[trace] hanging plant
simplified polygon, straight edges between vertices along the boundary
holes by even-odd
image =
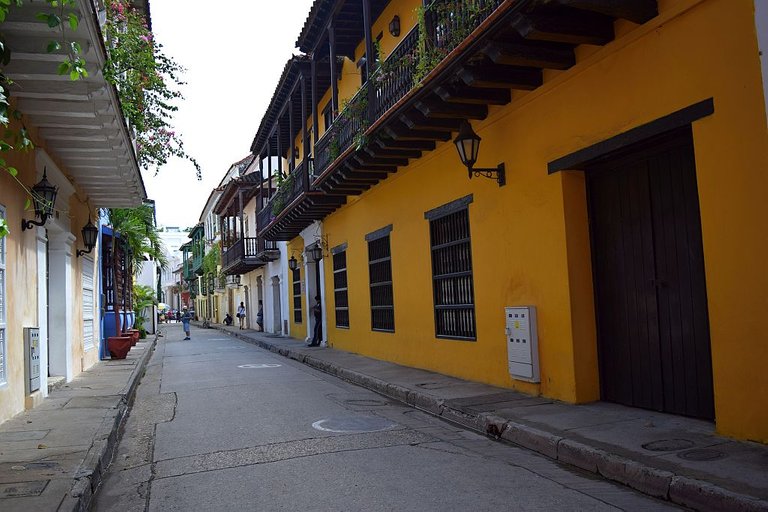
[[[104,68],[104,77],[116,86],[125,118],[136,131],[139,163],[143,169],[157,171],[173,156],[189,161],[195,168],[198,179],[202,179],[202,170],[197,161],[187,153],[182,140],[170,124],[171,117],[179,109],[173,103],[184,98],[177,89],[185,83],[180,79],[184,69],[164,53],[162,45],[155,41],[153,34],[149,31],[145,17],[126,0],[112,0],[107,5],[107,20],[104,29],[109,55]]]

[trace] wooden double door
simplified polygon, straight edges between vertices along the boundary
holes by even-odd
[[[713,392],[709,326],[699,206],[691,131],[687,128],[633,147],[622,153],[589,166],[586,171],[595,287],[601,391],[604,400],[643,408],[708,419],[714,418]]]

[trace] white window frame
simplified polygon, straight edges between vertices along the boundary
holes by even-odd
[[[4,237],[0,241],[0,279],[0,303],[2,303],[2,309],[0,309],[0,387],[4,387],[8,384],[7,373],[7,320],[6,320],[8,304],[6,292],[6,282],[7,278],[6,265],[6,241]],[[0,204],[0,218],[6,219],[6,208]]]

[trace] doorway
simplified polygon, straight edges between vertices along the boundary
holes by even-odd
[[[642,408],[707,419],[714,419],[713,385],[704,262],[696,175],[691,128],[687,127],[633,146],[589,166],[586,170],[597,323],[601,393],[604,400]]]

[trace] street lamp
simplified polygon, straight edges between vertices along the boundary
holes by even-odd
[[[481,139],[473,130],[469,122],[465,120],[463,120],[459,132],[454,141],[462,163],[467,167],[468,175],[470,179],[474,176],[481,176],[493,179],[495,178],[500,187],[505,185],[505,164],[501,163],[495,168],[474,168],[474,165],[477,161]]]
[[[34,226],[43,226],[49,217],[52,215],[55,201],[58,191],[57,187],[48,182],[46,169],[44,166],[44,173],[40,182],[33,186],[31,191],[35,210],[35,216],[40,218],[40,221],[26,220],[22,219],[22,231],[30,229]]]
[[[86,250],[78,250],[76,253],[76,257],[80,257],[82,255],[87,254],[91,252],[95,246],[97,242],[99,232],[97,227],[93,225],[90,216],[88,222],[81,230],[83,240]]]
[[[297,259],[293,256],[292,255],[288,262],[289,269],[294,272],[298,267],[298,263]]]
[[[318,244],[319,245],[317,245],[309,250],[310,256],[311,256],[313,261],[316,262],[322,260],[323,256],[323,250],[322,246]]]

